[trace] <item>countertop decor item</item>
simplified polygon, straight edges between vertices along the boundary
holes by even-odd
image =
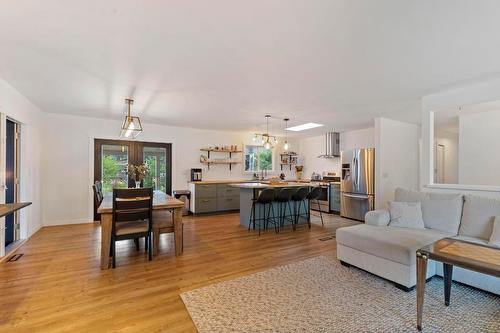
[[[142,181],[148,174],[149,172],[149,168],[147,164],[143,163],[139,165],[128,164],[128,174],[131,179],[135,180],[136,188],[139,188]]]
[[[301,165],[296,165],[295,168],[296,172],[296,176],[298,180],[302,179],[303,166]]]

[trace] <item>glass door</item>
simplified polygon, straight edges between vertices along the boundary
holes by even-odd
[[[112,192],[113,188],[118,188],[135,187],[135,181],[128,177],[128,164],[137,165],[145,163],[149,166],[149,172],[143,181],[142,186],[147,187],[151,187],[155,190],[161,191],[168,194],[172,192],[171,179],[172,179],[171,144],[165,143],[155,143],[132,141],[95,139],[94,154],[94,181],[101,181],[104,195]],[[97,214],[95,213],[94,219],[97,219]],[[96,212],[96,206],[94,212]]]
[[[138,155],[142,157],[142,161],[148,165],[149,169],[149,173],[145,178],[143,182],[143,187],[153,187],[154,190],[158,190],[171,195],[171,148],[170,144],[152,143],[140,143],[139,148],[139,153]]]

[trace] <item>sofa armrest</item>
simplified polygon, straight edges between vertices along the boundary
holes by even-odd
[[[386,226],[389,224],[390,220],[390,215],[389,211],[385,210],[373,210],[375,211],[370,211],[366,213],[365,218],[365,223],[369,225],[378,226]]]

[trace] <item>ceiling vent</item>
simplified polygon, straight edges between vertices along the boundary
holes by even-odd
[[[340,133],[336,132],[328,132],[325,136],[326,153],[317,157],[321,158],[331,158],[340,157]]]

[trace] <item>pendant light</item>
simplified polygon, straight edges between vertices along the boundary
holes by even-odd
[[[135,116],[131,116],[131,106],[135,100],[132,99],[125,99],[125,103],[127,104],[127,114],[123,123],[121,130],[120,137],[123,138],[130,138],[134,139],[143,131],[140,119]]]
[[[266,121],[266,133],[261,134],[255,133],[253,139],[254,142],[260,141],[260,142],[266,150],[270,149],[275,145],[278,143],[277,137],[269,135],[269,120],[271,117],[271,115],[265,115]]]
[[[268,125],[269,123],[269,118],[271,117],[270,115],[266,115],[266,133],[265,138],[266,140],[264,144],[264,148],[268,150],[271,149],[272,146],[270,141]],[[264,137],[263,138],[264,140]]]
[[[285,123],[285,131],[284,129],[285,135],[285,141],[283,147],[284,150],[287,151],[288,151],[290,146],[287,140],[287,127],[288,129],[287,123],[289,120],[289,118],[286,118],[284,119]]]

